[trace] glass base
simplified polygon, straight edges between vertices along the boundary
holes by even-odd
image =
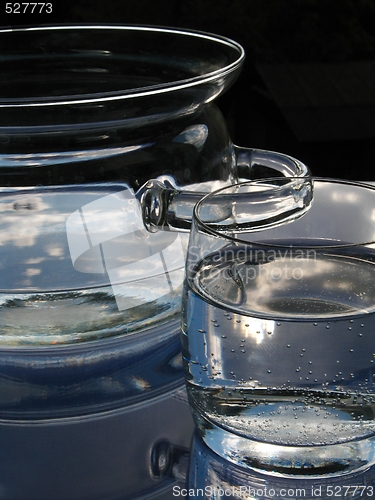
[[[210,449],[223,458],[239,466],[275,476],[296,477],[326,477],[353,473],[362,471],[375,464],[375,436],[360,440],[330,445],[314,446],[285,446],[256,441],[233,434],[222,428],[195,415],[200,435],[204,442]]]
[[[244,500],[274,500],[278,499],[293,500],[324,500],[337,498],[349,500],[363,500],[367,498],[374,498],[375,476],[375,466],[356,473],[339,475],[333,477],[327,474],[323,477],[318,479],[314,476],[303,476],[293,475],[277,476],[262,472],[252,470],[233,464],[214,453],[202,440],[200,436],[196,433],[192,442],[188,480],[188,487],[192,497],[207,500],[239,499]]]

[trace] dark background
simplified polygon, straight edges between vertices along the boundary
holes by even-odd
[[[233,87],[217,101],[226,118],[232,139],[237,145],[275,150],[295,156],[306,163],[315,175],[320,175],[362,180],[375,180],[374,164],[375,106],[375,0],[164,0],[83,0],[73,1],[51,0],[53,8],[52,14],[5,14],[5,2],[1,2],[1,26],[79,23],[149,24],[190,28],[212,32],[233,38],[244,46],[247,56],[243,72]]]

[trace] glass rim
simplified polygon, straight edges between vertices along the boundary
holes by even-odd
[[[0,100],[0,108],[33,107],[52,105],[88,104],[98,102],[104,102],[137,98],[166,93],[197,86],[208,83],[232,73],[242,66],[245,56],[245,50],[239,43],[227,37],[199,30],[159,26],[130,24],[126,25],[118,24],[76,24],[72,25],[60,25],[50,26],[46,25],[14,28],[0,28],[0,36],[4,33],[35,32],[46,32],[50,31],[99,30],[149,32],[161,33],[207,40],[232,48],[238,54],[235,60],[219,69],[197,76],[158,84],[121,90],[83,94],[39,98],[4,98]]]
[[[229,185],[225,186],[207,194],[198,201],[193,210],[193,222],[197,225],[199,229],[217,238],[233,243],[238,243],[249,246],[249,245],[260,246],[268,248],[285,249],[297,248],[302,250],[307,249],[312,249],[321,250],[325,249],[354,248],[360,246],[375,245],[375,240],[357,243],[347,243],[312,245],[300,245],[296,246],[258,241],[249,239],[247,240],[240,237],[235,237],[212,228],[213,224],[204,222],[199,215],[199,210],[202,205],[206,203],[208,199],[213,198],[219,194],[234,188],[238,188],[242,186],[251,185],[256,185],[257,183],[277,181],[284,181],[285,183],[289,181],[318,182],[336,184],[359,187],[375,192],[375,184],[369,184],[369,182],[326,177],[315,176],[298,177],[294,176],[288,177],[284,176],[274,177],[267,177],[246,181],[242,181]],[[255,229],[253,232],[266,230],[270,228],[269,226],[262,229]]]

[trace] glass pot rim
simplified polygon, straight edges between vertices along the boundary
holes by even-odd
[[[370,239],[367,241],[361,241],[353,243],[332,243],[322,239],[322,244],[296,245],[291,244],[287,245],[274,242],[269,243],[263,240],[247,239],[236,236],[232,236],[223,230],[219,231],[215,227],[226,227],[222,225],[209,222],[205,222],[200,215],[199,212],[203,205],[226,191],[233,191],[245,186],[252,186],[270,183],[275,183],[280,182],[281,187],[293,182],[300,184],[303,183],[310,186],[313,191],[315,183],[322,183],[347,186],[352,186],[356,188],[362,188],[375,193],[375,185],[364,182],[336,178],[313,176],[307,176],[305,177],[276,177],[264,178],[247,181],[242,181],[219,189],[207,194],[198,201],[193,210],[193,223],[199,231],[203,232],[232,244],[237,243],[247,246],[259,246],[269,248],[288,250],[292,248],[297,248],[303,250],[310,249],[323,250],[351,248],[363,246],[375,245],[375,239]],[[262,226],[255,226],[246,233],[260,232],[280,226],[283,224],[288,224],[302,217],[308,212],[309,206],[305,210],[301,210],[300,215],[291,214],[280,221],[270,221],[270,223]],[[313,199],[311,199],[309,204],[313,205]],[[231,232],[236,233],[233,226]],[[240,234],[239,230],[236,234]]]
[[[61,33],[66,32],[97,30],[97,31],[108,30],[112,32],[125,32],[150,33],[170,35],[172,40],[177,44],[177,38],[184,37],[184,41],[191,40],[212,43],[231,49],[232,60],[213,70],[202,71],[199,75],[186,78],[176,79],[166,82],[111,91],[91,92],[82,94],[38,97],[14,98],[0,97],[0,108],[30,107],[52,105],[75,105],[124,100],[157,95],[180,90],[188,89],[207,84],[213,83],[235,72],[241,67],[245,58],[244,48],[237,42],[227,37],[202,31],[190,29],[147,25],[96,24],[76,24],[72,25],[38,26],[0,29],[0,37],[7,33],[39,33],[44,34],[54,31]]]

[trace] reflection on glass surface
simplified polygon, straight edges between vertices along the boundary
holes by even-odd
[[[205,500],[239,499],[246,500],[273,500],[277,498],[284,498],[289,500],[314,499],[320,498],[324,499],[331,498],[352,498],[356,499],[373,498],[375,491],[375,466],[359,473],[326,478],[307,477],[301,478],[293,478],[277,477],[259,473],[248,468],[241,468],[225,460],[210,450],[196,433],[192,442],[188,480],[184,489],[190,493],[190,498]],[[178,484],[174,488],[175,495],[181,494],[182,488]]]
[[[183,382],[179,336],[180,288],[184,271],[175,255],[168,263],[174,287],[165,287],[160,279],[167,271],[157,263],[144,271],[143,259],[166,251],[179,238],[176,234],[164,239],[149,233],[140,226],[134,228],[134,215],[138,202],[129,186],[116,184],[23,188],[2,188],[0,202],[0,456],[0,496],[10,500],[67,500],[98,500],[171,499],[171,486],[183,483],[193,425]],[[127,264],[133,268],[132,280],[126,272],[118,281],[111,280],[109,269],[124,268]],[[84,244],[75,246],[74,260],[67,229]],[[70,226],[66,223],[72,215],[77,215]],[[133,202],[135,208],[132,212],[126,202]],[[150,291],[150,279],[158,285]],[[87,231],[80,235],[83,220]]]
[[[132,500],[139,499],[170,500],[174,498],[172,491],[173,486],[184,487],[188,454],[193,426],[184,386],[180,387],[153,398],[146,399],[141,402],[116,411],[71,418],[26,421],[0,420],[0,438],[2,450],[0,462],[1,495],[8,500],[18,499],[27,500],[68,500]],[[102,390],[111,389],[111,378],[103,376]],[[134,374],[134,383],[142,384],[142,371],[137,378]]]

